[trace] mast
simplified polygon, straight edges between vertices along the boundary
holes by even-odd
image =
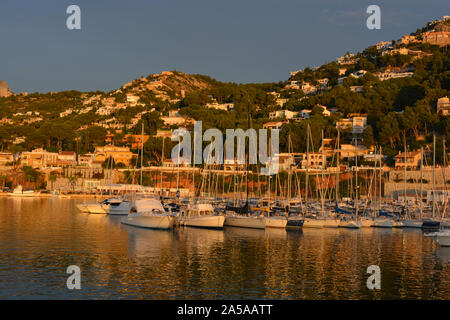
[[[337,144],[337,163],[336,182],[336,204],[340,203],[339,202],[339,184],[340,166],[340,131],[338,126]]]
[[[355,172],[356,175],[355,180],[355,185],[356,183],[355,190],[356,208],[356,217],[358,217],[359,206],[358,193],[358,187],[359,189],[358,182],[358,162],[357,143],[357,139],[356,137],[355,144],[355,167],[356,165]]]
[[[406,171],[407,155],[406,136],[404,136],[404,155],[405,153],[404,160],[404,207],[405,213],[406,215],[407,206],[406,199],[407,187],[406,182],[407,184],[407,169]]]
[[[246,176],[246,202],[247,214],[248,212],[248,197],[249,193],[248,186],[248,169],[250,142],[250,137],[249,139],[249,143],[248,148],[244,149],[246,150],[245,172]],[[247,128],[249,131],[250,127],[250,106],[248,102],[247,104]]]
[[[163,142],[162,147],[161,162],[160,179],[161,184],[160,187],[161,187],[160,194],[161,199],[163,195],[163,175],[162,171],[163,169],[164,153],[164,145],[165,139],[164,137],[162,138]]]
[[[142,173],[143,167],[143,149],[144,141],[143,143],[144,127],[144,123],[142,122],[141,140],[141,155],[140,178],[140,184],[142,187],[143,179],[143,171]]]
[[[421,147],[421,153],[420,170],[420,194],[419,205],[420,219],[422,219],[423,211],[422,201],[423,193],[423,147]]]
[[[445,138],[443,138],[443,177],[444,183],[443,202],[443,208],[442,219],[444,219],[445,218],[448,198],[447,194],[446,179],[446,164],[447,160]]]
[[[382,192],[382,149],[381,145],[379,150],[380,154],[380,168],[379,185],[379,214],[381,210]]]
[[[322,142],[321,146],[322,152],[322,161],[321,180],[321,198],[322,212],[322,216],[325,216],[324,201],[324,192],[325,194],[324,187],[324,171],[325,167],[324,150],[324,139],[323,128],[321,132]]]
[[[432,206],[432,216],[434,219],[435,215],[435,212],[436,208],[435,203],[435,159],[435,142],[436,138],[434,133],[433,135],[433,162],[432,181],[432,193],[433,197]]]
[[[305,209],[305,213],[307,216],[308,212],[308,199],[309,171],[309,130],[310,132],[309,122],[307,125],[307,141],[306,160],[306,166],[305,185],[305,205],[306,203]]]

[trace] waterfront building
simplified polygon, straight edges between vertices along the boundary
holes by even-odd
[[[58,154],[57,160],[57,164],[61,166],[68,166],[66,165],[72,166],[76,165],[76,159],[77,161],[76,153],[72,151],[60,151]]]
[[[410,152],[406,152],[406,156],[404,152],[400,152],[396,157],[395,155],[395,169],[404,169],[405,167],[408,169],[418,169],[420,166],[421,153],[418,151],[414,151]]]
[[[40,147],[29,152],[23,152],[21,159],[21,166],[29,166],[35,168],[45,168],[51,166],[56,166],[58,159],[58,153],[48,152]]]
[[[356,156],[363,156],[368,154],[369,150],[363,145],[358,145],[356,146],[352,144],[341,144],[340,153],[340,158],[353,158]]]
[[[95,156],[91,153],[86,153],[88,154],[82,154],[78,155],[78,165],[81,166],[90,166],[92,164],[93,156]]]
[[[134,155],[128,147],[121,147],[109,145],[105,146],[96,147],[93,158],[93,163],[103,163],[112,156],[116,165],[120,163],[126,166],[129,166],[132,159]]]

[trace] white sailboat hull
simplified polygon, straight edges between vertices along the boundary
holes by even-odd
[[[324,219],[323,222],[323,227],[328,228],[335,228],[339,227],[340,223],[340,220],[336,219]]]
[[[344,228],[357,229],[361,228],[362,224],[361,221],[353,220],[341,220],[339,226],[339,227]]]
[[[158,215],[150,216],[152,215],[147,215],[143,216],[130,216],[122,219],[121,222],[128,225],[145,228],[158,229],[169,229],[173,227],[175,218],[170,216]]]
[[[365,228],[366,227],[372,227],[374,223],[374,220],[370,219],[362,219],[360,220],[361,226],[361,227]]]
[[[393,227],[396,228],[401,228],[405,227],[404,222],[405,221],[399,220],[398,221],[394,221],[393,223]]]
[[[392,228],[394,225],[394,221],[390,219],[376,219],[373,224],[372,227],[387,228]]]
[[[268,228],[286,228],[287,223],[287,219],[283,217],[267,217],[269,218],[265,218],[265,227]]]
[[[319,219],[307,218],[304,219],[303,228],[323,228],[323,220]]]
[[[225,216],[213,215],[207,215],[203,216],[196,216],[184,217],[182,218],[180,223],[185,226],[195,227],[206,228],[214,228],[219,229],[223,228],[225,220]]]
[[[225,218],[224,225],[227,226],[258,229],[265,229],[266,225],[266,222],[264,217],[257,217],[237,216],[226,216]]]

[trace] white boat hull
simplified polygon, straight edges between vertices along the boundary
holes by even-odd
[[[129,214],[131,208],[131,204],[128,202],[123,202],[116,206],[112,205],[105,205],[105,208],[108,214],[113,215],[125,215]]]
[[[174,223],[174,217],[169,216],[157,215],[153,216],[147,215],[145,216],[132,216],[126,217],[121,220],[122,223],[125,224],[138,227],[156,229],[169,229],[173,227]]]
[[[224,225],[227,226],[258,229],[265,229],[266,225],[266,222],[264,217],[257,217],[237,216],[226,216],[225,218]]]
[[[185,226],[195,227],[206,228],[214,228],[219,229],[223,228],[225,220],[225,216],[213,215],[207,215],[203,216],[197,216],[183,217],[179,223]]]
[[[361,228],[362,224],[361,221],[355,220],[341,220],[339,226],[339,227],[344,228],[357,229]]]
[[[397,220],[399,221],[394,221],[393,223],[393,227],[396,228],[401,228],[405,227],[404,222],[403,220]]]
[[[387,228],[392,228],[394,225],[394,221],[390,219],[376,219],[373,224],[372,227]]]
[[[305,218],[303,224],[302,228],[323,228],[324,223],[323,220],[319,219],[309,218]]]
[[[31,192],[31,193],[26,192],[22,193],[16,193],[12,192],[14,193],[8,193],[8,196],[15,197],[39,197],[40,195],[40,193]]]
[[[105,214],[107,213],[105,209],[103,208],[101,204],[81,204],[77,205],[77,207],[80,211],[93,214]]]
[[[340,223],[340,220],[336,219],[324,219],[323,222],[323,227],[328,228],[335,228],[339,227]]]
[[[374,223],[374,220],[370,219],[362,219],[360,220],[361,224],[362,229],[363,228],[368,227],[372,227]]]
[[[405,228],[422,228],[422,221],[416,220],[403,220],[403,224]]]
[[[269,218],[265,218],[265,227],[268,228],[286,228],[287,223],[287,219],[283,217],[267,217]]]

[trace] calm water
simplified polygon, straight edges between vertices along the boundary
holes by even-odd
[[[135,299],[263,299],[450,299],[450,248],[440,248],[429,238],[423,237],[421,231],[371,229],[355,230],[333,229],[293,231],[277,230],[258,230],[229,228],[222,231],[184,228],[174,231],[155,231],[122,225],[119,217],[80,213],[75,206],[80,200],[64,199],[22,199],[0,198],[0,299],[10,298],[55,299],[89,298],[112,299],[124,298]],[[66,287],[66,267],[77,264],[81,269],[82,290],[69,291]],[[366,288],[367,267],[373,264],[380,265],[381,273],[381,291],[371,291]]]

